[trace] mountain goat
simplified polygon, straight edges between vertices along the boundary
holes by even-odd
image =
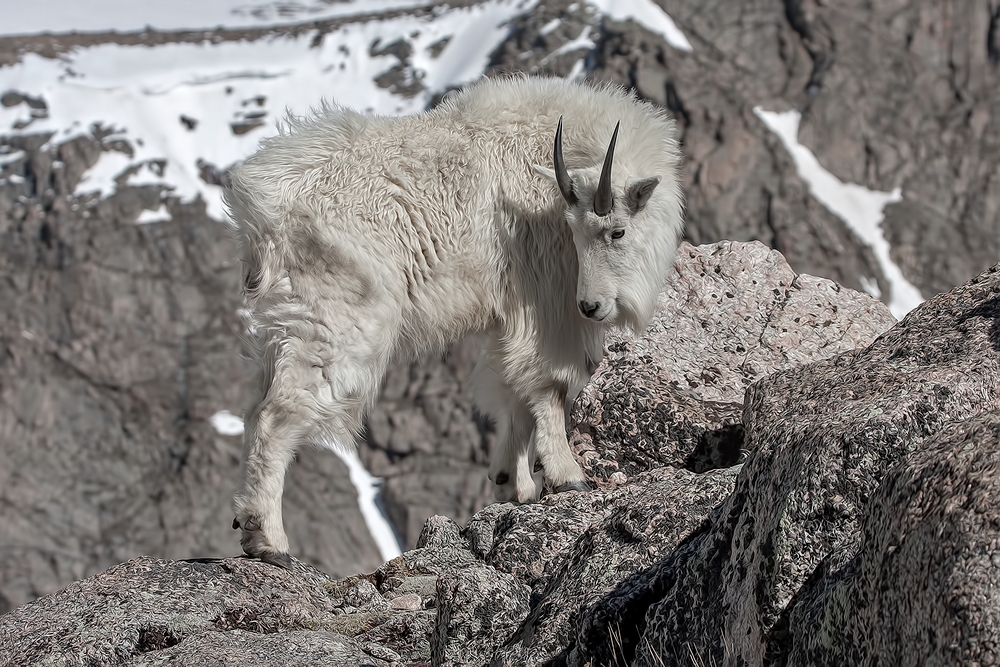
[[[682,233],[682,206],[678,180],[679,157],[674,124],[663,112],[620,89],[552,79],[522,77],[484,80],[449,98],[433,110],[406,117],[374,117],[327,106],[310,119],[289,119],[279,136],[264,140],[259,151],[233,172],[226,202],[241,235],[245,299],[258,374],[244,434],[244,486],[233,500],[244,552],[282,566],[289,563],[281,513],[284,475],[297,447],[306,441],[351,447],[392,360],[439,349],[464,334],[481,333],[487,343],[473,377],[478,406],[496,420],[499,439],[489,472],[497,499],[524,502],[539,498],[544,478],[556,492],[589,488],[567,444],[565,406],[577,396],[602,357],[605,332],[614,325],[642,331],[650,319]]]

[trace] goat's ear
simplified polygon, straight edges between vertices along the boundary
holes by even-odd
[[[625,194],[629,209],[632,213],[636,213],[644,208],[655,189],[661,180],[661,176],[654,176],[642,178],[632,178],[628,179],[625,189]]]
[[[556,181],[555,173],[553,170],[543,166],[537,165],[533,165],[533,169],[535,173],[545,178],[554,182]]]

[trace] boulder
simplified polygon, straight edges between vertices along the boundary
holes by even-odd
[[[632,475],[665,465],[702,471],[737,464],[745,448],[741,417],[745,390],[755,381],[772,373],[866,345],[896,321],[882,303],[825,279],[795,273],[781,255],[758,243],[724,243],[695,247],[684,242],[678,250],[673,273],[661,294],[653,322],[642,336],[614,333],[606,341],[606,358],[577,401],[570,417],[571,445],[589,475],[603,485],[621,484]]]
[[[317,664],[354,665],[387,665],[365,652],[363,645],[339,632],[346,597],[336,597],[339,590],[327,576],[297,560],[289,571],[246,559],[215,559],[168,561],[146,557],[134,559],[0,616],[0,665],[159,665],[164,664],[217,665],[221,654],[227,656],[229,665],[272,664],[293,667]]]
[[[864,349],[770,375],[750,387],[744,409],[745,446],[751,453],[731,492],[703,528],[682,547],[644,573],[638,589],[621,588],[583,623],[581,654],[607,660],[608,628],[625,627],[619,650],[639,665],[688,664],[693,654],[706,663],[734,661],[755,665],[796,659],[788,664],[837,664],[863,662],[881,655],[911,655],[913,665],[944,655],[988,662],[1000,637],[994,633],[996,608],[973,580],[989,589],[1000,575],[992,560],[981,555],[998,519],[977,509],[989,503],[996,440],[989,425],[1000,405],[1000,357],[997,333],[1000,265],[965,284],[924,304]],[[949,603],[947,612],[918,596],[896,607],[905,592],[939,591]],[[956,504],[955,484],[966,482],[986,495],[962,507]],[[928,581],[927,566],[955,563],[943,581]],[[932,513],[940,506],[955,512],[946,518],[932,516],[922,523],[921,507]],[[914,478],[939,468],[942,478],[923,485]],[[865,583],[893,581],[895,587],[868,588]],[[898,550],[908,534],[914,535],[902,553]],[[949,443],[967,452],[959,459]],[[919,643],[906,644],[922,632]]]

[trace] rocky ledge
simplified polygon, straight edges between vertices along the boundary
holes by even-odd
[[[297,560],[290,572],[244,558],[180,560],[134,559],[0,616],[0,665],[623,665],[694,665],[993,664],[1000,660],[1000,403],[1000,265],[927,302],[896,324],[881,303],[829,281],[793,273],[779,254],[759,244],[721,244],[680,248],[675,276],[662,295],[658,315],[645,336],[610,336],[604,363],[573,409],[570,442],[598,490],[551,495],[532,505],[492,504],[462,526],[440,515],[426,521],[417,546],[372,573],[336,580]]]

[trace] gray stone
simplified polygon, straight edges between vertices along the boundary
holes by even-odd
[[[997,518],[1000,501],[1000,412],[992,411],[964,420],[941,425],[939,432],[887,473],[867,506],[859,536],[830,555],[796,595],[789,618],[788,665],[889,664],[996,664],[1000,659],[1000,522]]]
[[[386,667],[399,656],[388,649],[375,645],[360,646],[355,640],[323,630],[310,631],[300,630],[269,634],[240,630],[227,632],[207,632],[188,639],[181,643],[161,649],[151,648],[142,654],[123,663],[87,662],[82,664],[122,664],[128,667],[156,667],[181,664],[187,667],[216,667],[220,665],[272,665],[276,667],[313,667],[318,664],[330,667]],[[154,628],[146,630],[144,637],[153,639],[149,647],[160,646],[155,642],[158,637]]]
[[[702,471],[736,464],[746,449],[741,421],[744,393],[753,382],[772,373],[869,344],[896,321],[881,302],[818,277],[795,274],[780,254],[757,243],[721,243],[696,247],[684,243],[678,250],[674,272],[661,295],[651,326],[640,336],[613,333],[606,342],[606,358],[573,407],[570,423],[571,446],[591,479],[604,487],[622,483],[633,475],[665,465]]]
[[[530,615],[514,636],[494,654],[491,664],[497,666],[555,664],[587,664],[574,649],[574,639],[597,631],[610,648],[615,636],[629,631],[610,622],[602,624],[601,619],[612,618],[605,606],[609,593],[630,590],[636,595],[643,595],[643,573],[672,552],[699,527],[709,514],[732,490],[736,476],[735,470],[716,470],[700,475],[684,470],[663,468],[636,478],[634,482],[607,494],[596,492],[585,495],[604,496],[605,513],[582,531],[562,529],[567,538],[560,552],[548,557],[541,582],[536,585]],[[552,541],[551,521],[526,521],[521,524],[521,534],[512,538],[529,545],[541,536]],[[508,567],[518,562],[516,558],[509,558]],[[556,515],[558,507],[551,507],[549,512]]]
[[[1000,409],[1000,358],[997,332],[1000,265],[964,285],[925,303],[867,348],[769,376],[749,388],[744,414],[748,447],[753,450],[731,494],[703,532],[658,565],[648,577],[658,602],[641,601],[621,617],[649,620],[635,664],[681,664],[689,650],[707,660],[736,660],[758,665],[791,653],[798,647],[811,659],[817,656],[816,638],[823,624],[816,621],[816,593],[801,617],[814,619],[813,625],[796,626],[798,592],[809,583],[815,592],[829,572],[838,573],[857,553],[869,511],[873,528],[885,513],[900,512],[896,520],[905,521],[906,506],[891,508],[870,503],[892,466],[932,465],[923,453],[938,439],[954,438],[960,422]],[[860,637],[848,635],[857,655],[919,653],[926,643],[908,647],[892,643],[892,626],[909,625],[907,606],[890,612],[884,605],[898,592],[870,591],[876,608],[887,610],[882,627],[869,626]],[[962,655],[987,656],[1000,637],[962,635]],[[911,583],[901,571],[898,590],[914,591],[926,585],[926,573],[914,571]],[[840,612],[875,621],[869,612],[840,600],[830,605],[847,604]],[[967,623],[968,629],[992,629],[992,611]],[[952,548],[950,535],[940,534],[941,544],[927,545],[928,554]],[[995,575],[970,562],[967,572],[977,579]],[[953,505],[948,496],[926,502]],[[933,609],[930,616],[916,623],[933,622]],[[946,478],[939,488],[951,489]],[[830,664],[839,662],[834,652]]]
[[[215,651],[233,648],[234,664],[253,664],[254,659],[284,665],[306,665],[309,658],[339,660],[330,664],[353,664],[362,655],[358,646],[347,637],[303,631],[331,629],[336,617],[326,588],[331,583],[327,576],[297,560],[290,571],[246,559],[179,561],[137,558],[0,616],[0,645],[8,667],[43,663],[69,666],[130,664],[153,665],[179,659],[188,664],[204,664]],[[303,647],[303,657],[288,656],[280,645]]]
[[[436,667],[451,665],[484,664],[484,656],[488,656],[497,644],[515,631],[528,613],[529,589],[512,576],[488,566],[483,565],[464,568],[452,574],[440,576],[437,585],[437,614],[431,644],[432,664]]]
[[[458,524],[448,517],[435,515],[425,521],[416,544],[416,548],[435,547],[445,547],[459,543],[462,539],[461,530]]]

